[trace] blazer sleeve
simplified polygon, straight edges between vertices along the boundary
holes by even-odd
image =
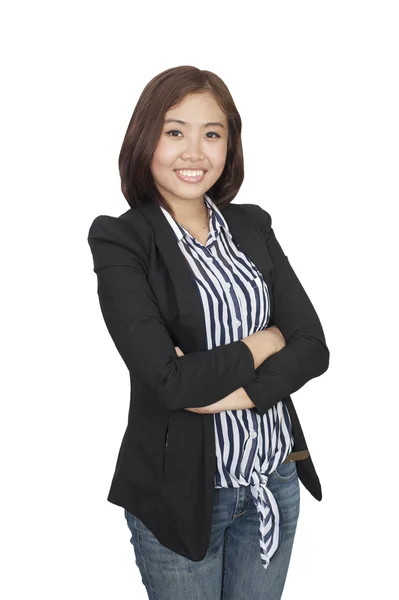
[[[273,289],[273,312],[271,325],[277,325],[287,342],[285,347],[265,360],[256,370],[256,378],[243,386],[246,392],[255,405],[257,411],[261,416],[275,404],[304,386],[308,381],[323,374],[329,367],[329,352],[320,320],[307,294],[290,264],[289,259],[284,253],[274,233],[270,214],[256,205],[261,232],[274,266]]]
[[[246,344],[240,340],[208,350],[190,353],[177,357],[174,344],[160,314],[156,299],[147,277],[149,257],[142,238],[136,234],[133,225],[116,217],[101,215],[94,219],[89,230],[88,241],[92,254],[98,284],[97,291],[102,314],[109,333],[130,374],[139,382],[155,391],[161,403],[169,410],[175,410],[194,407],[203,407],[214,403],[255,378],[255,367],[252,353]]]

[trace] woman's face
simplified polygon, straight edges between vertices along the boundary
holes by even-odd
[[[228,125],[226,116],[210,93],[197,93],[188,95],[179,106],[166,112],[165,119],[161,135],[153,156],[150,168],[157,188],[165,199],[173,204],[182,200],[194,200],[203,201],[204,195],[217,181],[224,169],[227,153]],[[184,181],[184,174],[177,175],[177,171],[183,169],[206,171],[192,181],[188,175]],[[173,121],[175,120],[183,121],[184,123]]]

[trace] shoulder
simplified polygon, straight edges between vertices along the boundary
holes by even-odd
[[[233,211],[238,216],[242,218],[246,218],[257,229],[264,233],[271,227],[272,219],[270,213],[258,205],[254,204],[246,203],[230,203],[225,210]]]
[[[126,235],[130,236],[135,232],[142,232],[148,228],[147,222],[139,209],[130,209],[129,210],[116,217],[108,215],[100,215],[96,216],[89,227],[88,238],[107,238],[112,239],[119,238],[123,239]]]
[[[116,217],[108,215],[98,215],[92,222],[89,228],[88,235],[88,243],[99,241],[111,242],[128,248],[132,250],[141,250],[147,253],[152,243],[153,231],[147,220],[139,209],[135,208],[127,211]]]
[[[130,209],[117,217],[109,215],[99,215],[94,218],[89,228],[87,240],[92,251],[96,268],[110,264],[128,265],[138,259],[145,265],[147,265],[152,233],[147,221],[139,209]]]

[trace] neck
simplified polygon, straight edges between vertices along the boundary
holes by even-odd
[[[197,224],[208,223],[208,208],[205,202],[205,197],[199,197],[201,198],[190,200],[167,200],[173,211],[173,216],[177,222],[181,222]]]

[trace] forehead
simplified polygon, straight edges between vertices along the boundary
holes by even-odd
[[[227,124],[227,119],[225,114],[220,107],[214,97],[210,94],[204,94],[192,94],[188,95],[177,105],[169,109],[165,114],[165,120],[170,119],[176,119],[182,121],[187,124],[195,124],[202,125],[207,121],[217,121],[223,124]]]

